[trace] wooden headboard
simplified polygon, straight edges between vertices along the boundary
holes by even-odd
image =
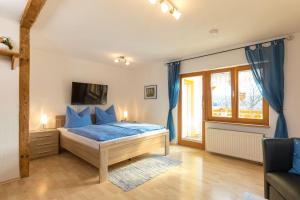
[[[56,128],[60,128],[64,127],[66,120],[66,116],[64,115],[60,115],[56,116]],[[94,114],[91,115],[92,123],[95,124],[96,122],[96,115]]]

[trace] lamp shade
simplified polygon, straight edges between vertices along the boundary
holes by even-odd
[[[48,122],[48,116],[46,114],[42,114],[40,119],[40,123],[43,125],[46,125]]]
[[[128,117],[128,111],[124,111],[123,114],[123,118],[126,120]]]

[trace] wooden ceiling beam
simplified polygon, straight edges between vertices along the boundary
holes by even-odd
[[[29,0],[27,4],[21,19],[20,24],[22,28],[26,28],[30,29],[36,20],[45,3],[46,3],[46,0]]]

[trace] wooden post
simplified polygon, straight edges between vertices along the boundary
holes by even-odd
[[[99,156],[100,154],[99,163],[99,183],[102,183],[106,181],[108,176],[108,150],[106,149],[102,149],[100,145],[99,147]]]
[[[19,143],[20,149],[19,147],[20,163],[20,177],[29,177],[29,159],[28,146],[29,124],[29,48],[30,50],[29,44],[30,30],[27,28],[21,28],[20,33],[21,33],[20,42],[20,61],[19,84],[19,97],[20,105],[19,110],[20,108],[19,115],[19,129],[20,133],[19,138]]]
[[[40,12],[46,1],[47,0],[28,0],[26,7],[20,22],[20,61],[19,84],[19,138],[20,174],[21,178],[29,176],[29,155],[28,147],[29,125],[29,87],[30,81],[29,83],[30,73],[30,30],[37,17]]]
[[[169,153],[169,144],[170,146],[169,137],[169,131],[165,136],[165,155],[166,157]]]

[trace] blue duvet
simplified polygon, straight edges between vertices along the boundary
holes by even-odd
[[[76,128],[67,129],[71,132],[97,141],[106,141],[110,140],[124,137],[129,136],[141,134],[148,131],[160,130],[164,128],[163,126],[150,124],[138,123],[107,123],[109,124],[97,125],[92,125]]]

